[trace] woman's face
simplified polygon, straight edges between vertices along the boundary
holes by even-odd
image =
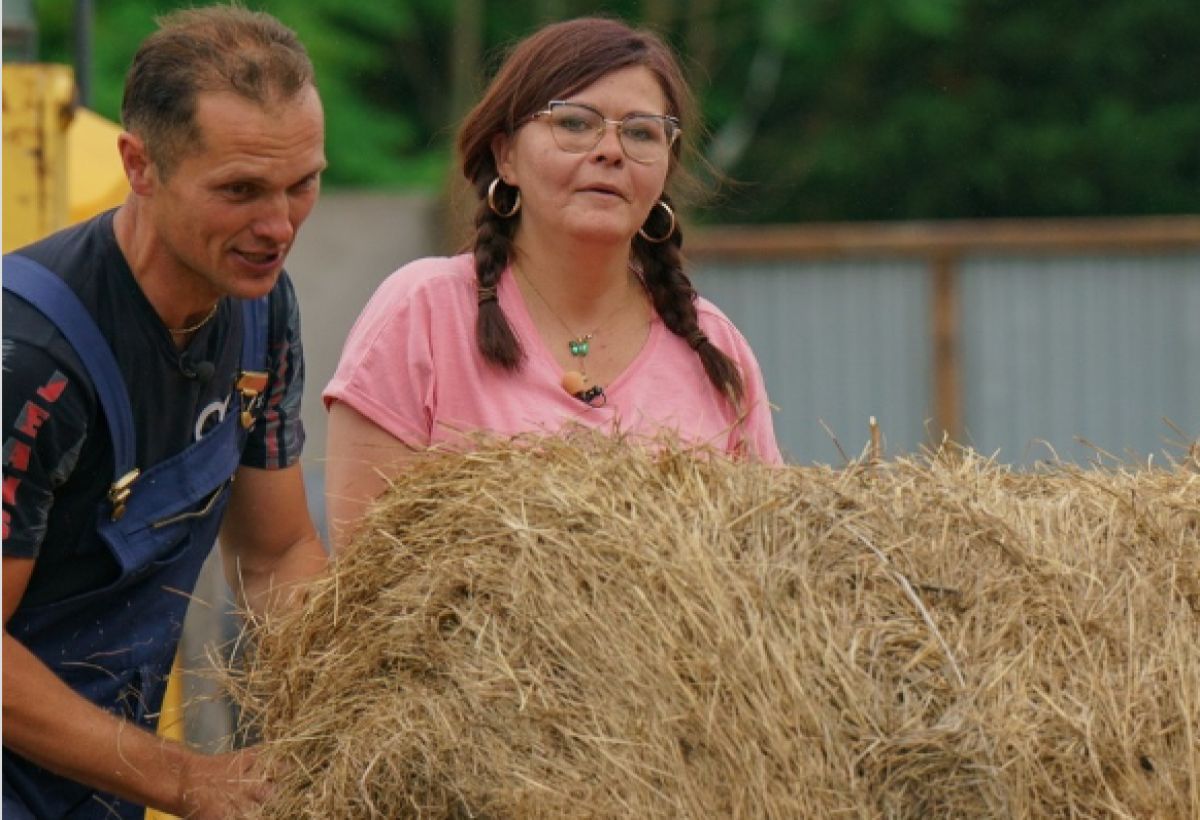
[[[522,246],[561,242],[563,238],[592,243],[630,243],[663,191],[670,166],[669,156],[651,164],[634,163],[624,152],[615,126],[610,124],[594,148],[581,154],[561,149],[553,136],[549,118],[543,117],[527,122],[511,136],[501,134],[492,143],[498,169],[507,183],[520,189],[522,201],[516,240]],[[654,74],[648,68],[637,66],[614,71],[565,99],[591,107],[610,120],[620,120],[630,114],[666,114],[665,96]]]

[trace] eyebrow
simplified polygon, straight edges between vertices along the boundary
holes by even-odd
[[[271,183],[269,179],[263,176],[254,173],[242,174],[235,169],[235,173],[224,174],[214,183],[218,188],[232,184],[249,184],[261,187],[269,187]],[[298,176],[291,182],[287,183],[286,188],[311,177],[316,176],[324,172],[328,166],[327,161],[322,161],[319,166],[311,169]]]
[[[571,105],[585,108],[607,119],[607,115],[596,107],[588,103],[565,99],[556,99],[550,101],[550,105],[558,103]],[[619,119],[622,120],[627,118],[640,116],[660,118],[672,120],[677,119],[673,115],[636,110],[627,113]]]

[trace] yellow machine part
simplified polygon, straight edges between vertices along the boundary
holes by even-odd
[[[122,131],[120,126],[84,108],[78,108],[67,132],[67,164],[68,224],[79,222],[122,203],[129,193],[129,185],[117,152],[117,139]]]
[[[158,728],[158,735],[170,739],[182,742],[185,738],[184,727],[184,705],[182,687],[182,671],[180,661],[177,654],[170,676],[159,717]],[[145,820],[177,820],[174,815],[148,809],[145,814]]]
[[[69,66],[53,64],[9,64],[3,66],[3,251],[7,252],[122,203],[129,188],[115,147],[121,126],[74,104],[75,92],[73,73]]]
[[[11,64],[3,64],[3,249],[5,253],[122,203],[130,190],[116,149],[120,126],[76,105],[73,73],[69,66],[54,64]],[[183,703],[180,667],[177,657],[169,682],[159,721],[159,735],[180,741],[184,740]],[[171,816],[150,810],[146,820],[168,820]]]
[[[5,252],[44,236],[68,223],[67,158],[67,130],[75,114],[73,73],[68,66],[37,64],[3,64],[3,248]]]

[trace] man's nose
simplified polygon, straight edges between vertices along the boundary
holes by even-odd
[[[294,235],[294,229],[290,211],[290,202],[285,192],[264,201],[260,210],[256,215],[251,230],[256,237],[268,239],[274,243],[282,245],[290,243]]]

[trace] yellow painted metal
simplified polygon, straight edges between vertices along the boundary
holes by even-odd
[[[117,149],[117,139],[123,129],[119,125],[85,108],[78,108],[68,129],[67,146],[68,224],[82,221],[98,213],[121,204],[128,195],[129,187]]]
[[[7,252],[122,203],[128,194],[128,183],[116,148],[121,127],[87,109],[74,107],[73,74],[68,66],[37,64],[4,64],[3,69],[3,252]]]
[[[75,113],[73,72],[69,66],[46,64],[6,64],[3,69],[3,248],[5,252],[42,237],[68,223],[67,150],[67,129]]]
[[[170,676],[160,713],[157,732],[159,736],[182,742],[185,738],[184,725],[184,706],[181,663],[177,654]],[[145,813],[145,820],[177,820],[175,816],[149,808]]]

